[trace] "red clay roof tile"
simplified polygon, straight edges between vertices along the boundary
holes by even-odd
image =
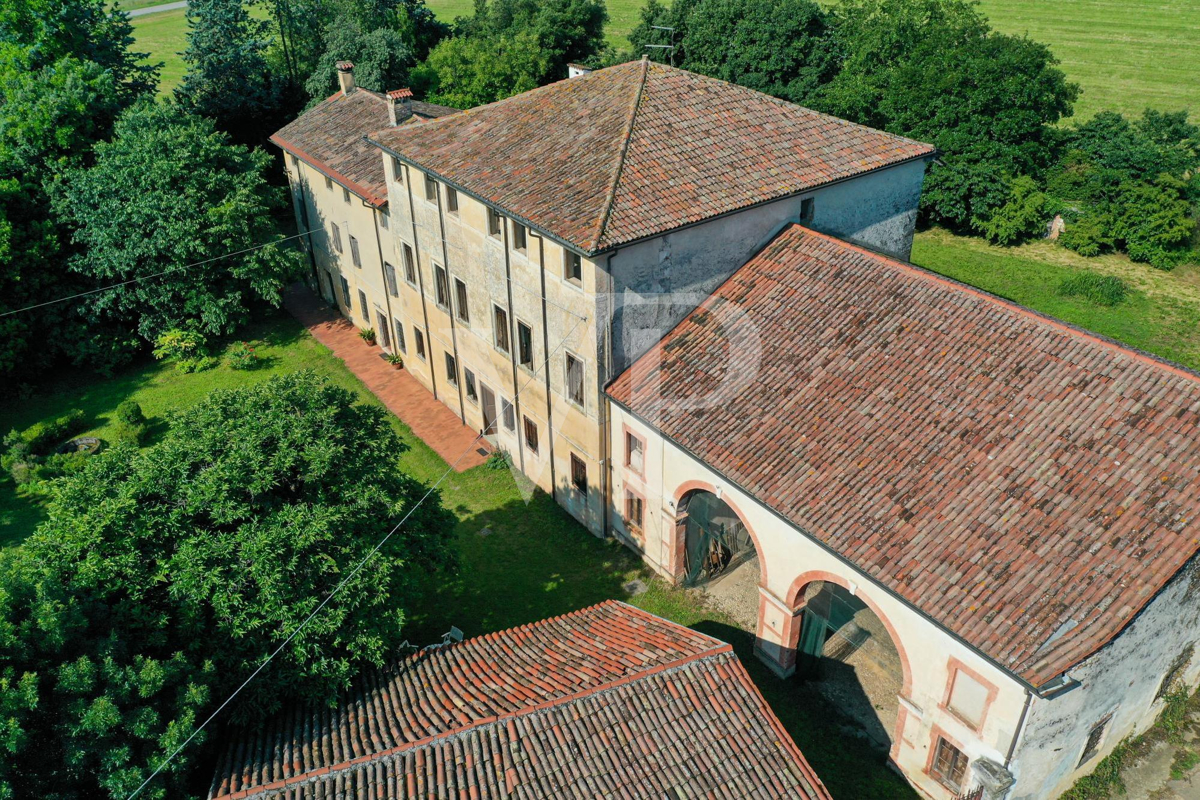
[[[609,395],[923,613],[1032,686],[1044,685],[1110,641],[1200,548],[1196,523],[1200,508],[1200,376],[941,277],[793,225],[781,234],[609,387]]]

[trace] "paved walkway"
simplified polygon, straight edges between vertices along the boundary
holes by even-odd
[[[335,311],[330,309],[303,284],[296,284],[284,294],[284,307],[306,327],[313,336],[332,351],[366,386],[393,413],[449,464],[457,462],[456,469],[462,471],[482,464],[491,450],[484,440],[475,441],[477,432],[462,424],[458,416],[442,403],[434,399],[431,393],[404,369],[397,369],[379,357],[380,347],[367,345],[359,336],[357,328]]]
[[[161,12],[169,11],[186,8],[188,4],[187,0],[178,0],[177,2],[173,2],[131,10],[126,12],[130,18]]]

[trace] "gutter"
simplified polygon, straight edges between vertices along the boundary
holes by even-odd
[[[315,169],[372,206],[377,208],[387,205],[387,198],[380,198],[376,195],[340,172],[276,135],[272,135],[269,140],[285,151],[303,160],[311,167]]]

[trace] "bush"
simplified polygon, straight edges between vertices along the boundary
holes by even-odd
[[[1044,235],[1047,223],[1056,213],[1056,205],[1049,196],[1039,190],[1035,181],[1027,176],[1021,176],[1012,181],[1009,187],[1007,200],[983,219],[974,220],[975,227],[992,243],[1005,246],[1019,243],[1031,238]]]
[[[211,356],[203,356],[198,358],[181,360],[175,363],[178,371],[187,374],[204,371],[216,367],[219,363],[219,359]]]
[[[153,353],[156,359],[167,359],[175,362],[177,370],[184,373],[198,372],[213,367],[218,363],[216,359],[206,355],[207,338],[194,331],[178,329],[169,329],[156,338]]]
[[[360,329],[358,333],[361,339],[369,344],[374,344],[376,341],[376,333],[373,328],[367,327],[369,328]]]
[[[255,368],[259,362],[254,347],[247,342],[237,342],[229,348],[226,354],[229,364],[233,369],[242,370],[249,370]]]
[[[1114,276],[1106,276],[1086,271],[1064,281],[1059,288],[1059,294],[1065,296],[1079,296],[1099,305],[1110,306],[1118,305],[1126,299],[1129,290],[1124,281]]]
[[[1085,257],[1094,257],[1113,250],[1116,243],[1116,238],[1113,232],[1115,221],[1109,214],[1089,214],[1067,223],[1058,240],[1064,246]]]
[[[29,453],[33,455],[48,455],[59,445],[84,428],[84,414],[82,410],[74,409],[65,414],[52,420],[37,423],[29,428],[21,435],[27,446]]]
[[[118,422],[128,425],[139,425],[146,423],[146,418],[141,407],[136,401],[131,400],[127,400],[118,405],[115,413],[115,417]]]
[[[498,449],[492,451],[485,462],[486,468],[497,471],[510,469],[512,465],[512,459],[509,453],[503,450]]]

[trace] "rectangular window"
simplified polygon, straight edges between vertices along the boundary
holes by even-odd
[[[344,304],[348,310],[352,310],[353,306],[351,297],[350,288],[347,280],[343,277],[339,276]]]
[[[474,403],[478,403],[478,397],[475,376],[473,372],[468,368],[464,368],[464,378],[466,395],[469,400]]]
[[[1106,729],[1112,718],[1111,712],[1103,718],[1091,729],[1082,754],[1077,767],[1081,767],[1097,755],[1103,742]]]
[[[494,208],[488,207],[487,212],[488,231],[489,235],[498,238],[501,236],[501,218],[498,212]]]
[[[380,209],[378,216],[381,227],[386,231],[389,227],[390,222],[389,219],[389,215],[384,211]]]
[[[510,348],[508,319],[506,310],[497,305],[493,309],[494,339],[495,347],[506,354],[510,352]]]
[[[349,239],[352,261],[353,265],[358,268],[362,267],[361,257],[359,249],[358,240],[352,234]]]
[[[414,327],[414,337],[417,356],[422,360],[426,360],[426,354],[424,334],[420,329]]]
[[[456,361],[453,355],[448,353],[444,353],[446,374],[447,380],[452,386],[458,386],[458,379]]]
[[[571,477],[573,486],[585,495],[587,494],[588,488],[587,470],[586,465],[575,453],[570,453]]]
[[[417,285],[417,278],[414,254],[411,246],[406,243],[402,243],[402,255],[406,281],[415,288]]]
[[[524,432],[526,444],[530,452],[536,455],[539,451],[538,446],[538,430],[536,424],[527,417],[524,417]]]
[[[343,188],[343,198],[345,203],[349,204],[351,201],[351,195],[348,189]]]
[[[466,324],[470,322],[468,301],[467,294],[467,286],[461,279],[455,278],[455,287],[456,313],[459,320]]]
[[[642,529],[643,525],[644,503],[642,498],[633,492],[626,490],[625,499],[625,521],[628,528],[638,531]]]
[[[424,181],[425,200],[432,202],[436,202],[437,198],[437,182],[428,175],[425,174]]]
[[[986,708],[988,696],[988,690],[984,685],[959,668],[955,673],[949,699],[949,708],[958,716],[974,728],[978,728],[983,718]]]
[[[340,234],[340,227],[335,223],[331,223],[331,235],[330,233],[331,242],[335,251],[340,254],[343,252],[342,244]]]
[[[449,309],[449,292],[448,279],[446,271],[442,266],[435,265],[435,281],[436,301],[437,305],[445,309]]]
[[[326,176],[324,180],[325,180],[325,185],[328,191],[332,191],[333,187],[333,183],[330,177]]]
[[[800,221],[803,223],[808,223],[813,220],[815,211],[815,200],[812,198],[808,198],[801,201]]]
[[[955,791],[961,789],[968,763],[967,757],[956,747],[939,735],[931,768],[931,774],[945,786]]]
[[[358,293],[359,303],[362,316],[365,322],[369,325],[371,320],[366,297],[365,292],[359,289]]]
[[[447,212],[453,214],[457,214],[459,210],[457,190],[448,186],[446,188],[446,204]]]
[[[567,394],[570,401],[580,406],[584,406],[584,375],[583,362],[568,352],[565,357],[566,371]]]
[[[393,174],[394,180],[398,183],[403,184],[404,180],[404,170],[403,163],[397,157],[393,156],[392,161]]]
[[[582,281],[582,264],[581,257],[577,254],[564,250],[564,279],[567,281],[576,285],[581,285]]]
[[[627,430],[626,435],[626,466],[640,474],[644,471],[644,441]]]
[[[290,158],[292,164],[295,169],[299,170],[299,161],[296,155],[292,154],[291,153]]]
[[[523,252],[527,249],[527,231],[524,225],[514,221],[512,224],[513,245],[513,249]]]
[[[385,262],[384,265],[385,280],[387,285],[387,289],[390,295],[394,297],[398,297],[398,286],[395,268],[389,263]]]
[[[400,353],[407,354],[406,342],[403,325],[400,320],[396,319],[394,323],[397,347]]]
[[[520,365],[532,370],[534,366],[532,335],[530,326],[518,320],[517,322],[518,344],[518,360]]]
[[[501,413],[502,419],[505,429],[511,432],[515,431],[515,410],[513,404],[508,400],[502,397],[501,400]]]

